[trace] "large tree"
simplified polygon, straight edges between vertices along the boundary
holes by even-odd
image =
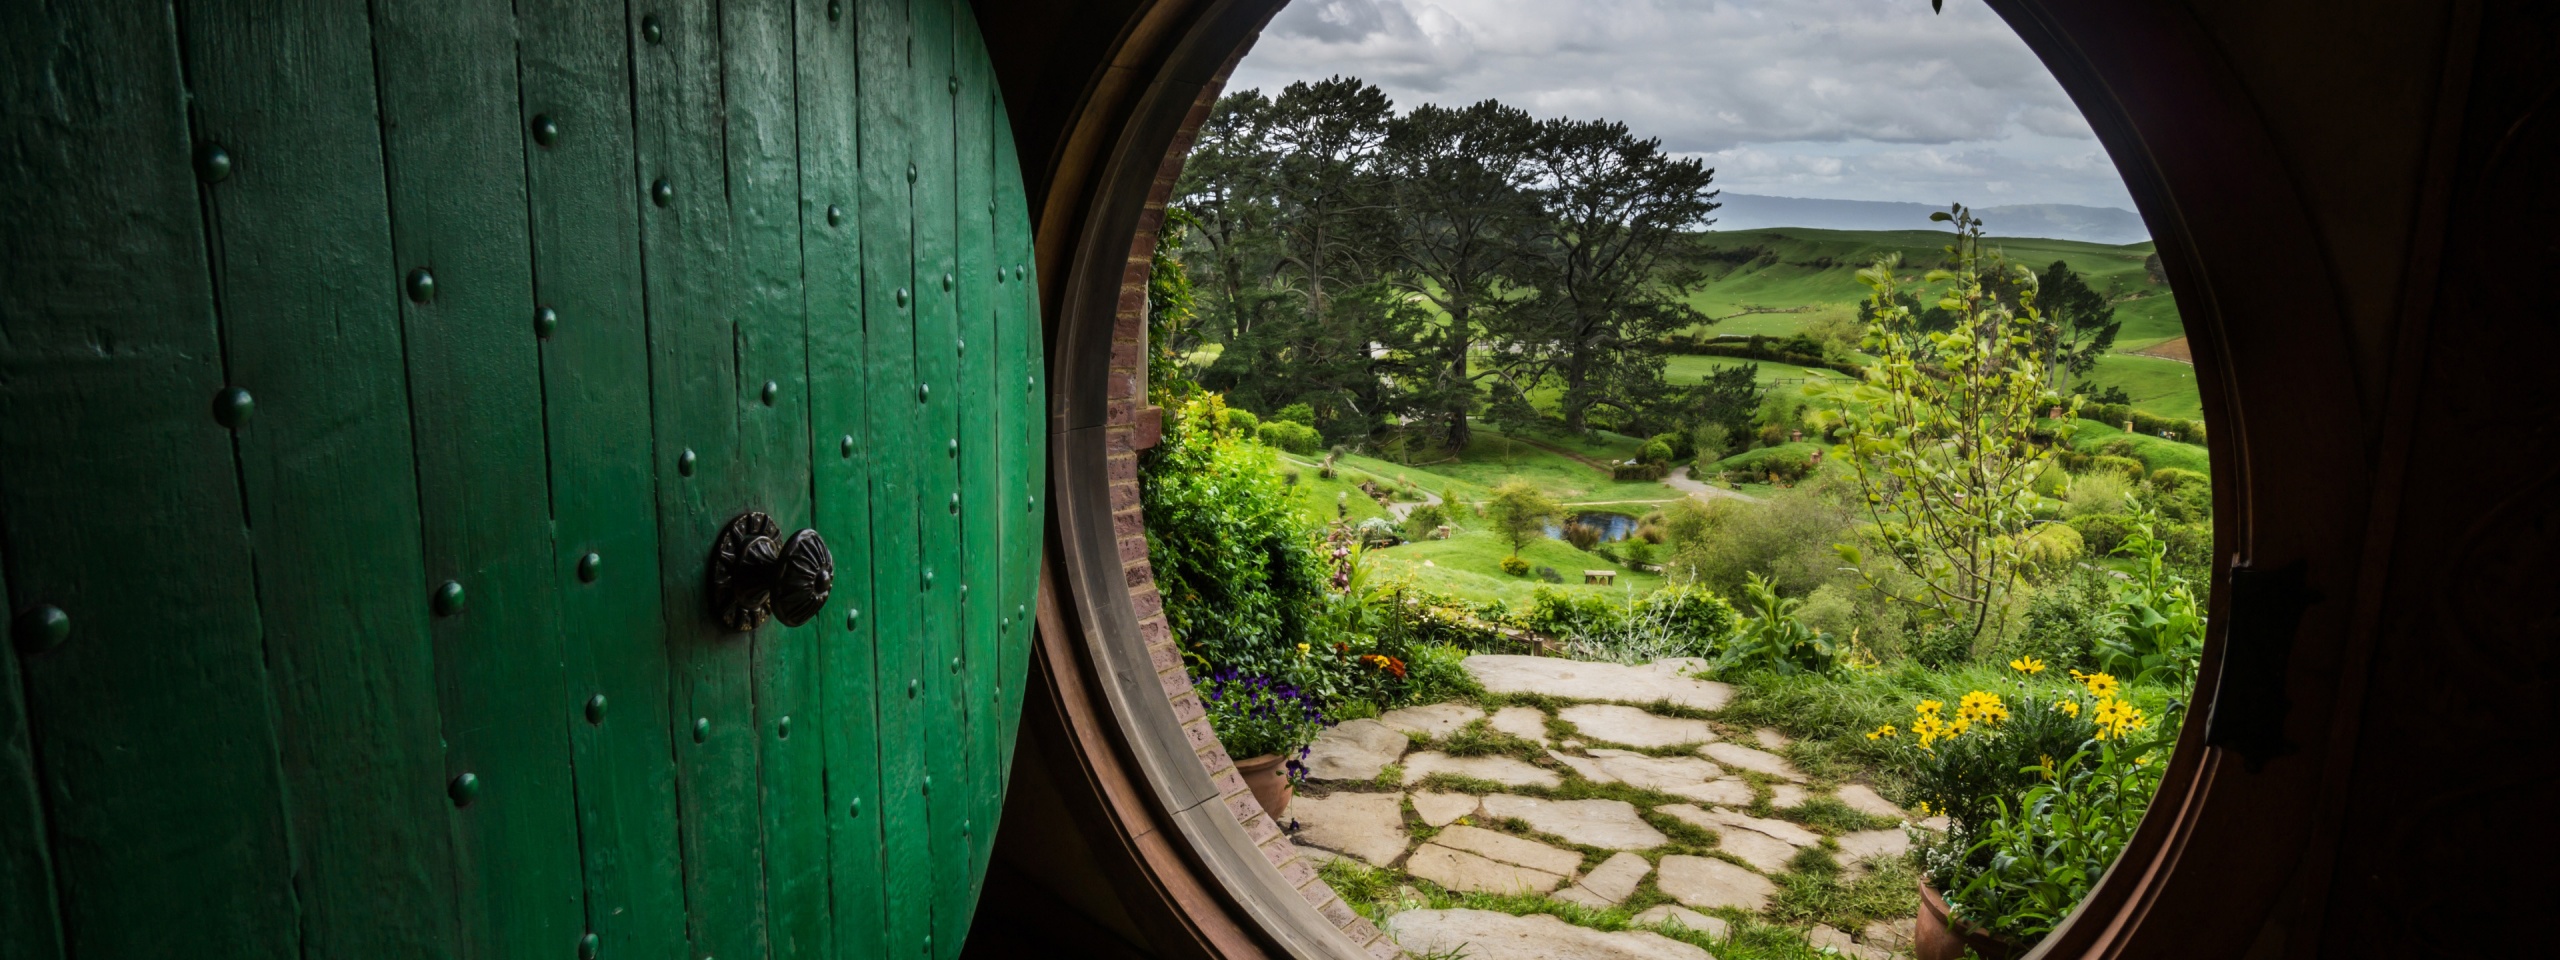
[[[1547,224],[1542,253],[1524,268],[1539,294],[1535,309],[1515,311],[1513,370],[1517,382],[1550,378],[1562,387],[1559,408],[1568,430],[1585,431],[1593,408],[1609,407],[1631,416],[1662,389],[1661,335],[1709,319],[1686,303],[1682,281],[1686,231],[1706,224],[1714,208],[1713,171],[1698,160],[1672,157],[1661,150],[1659,139],[1635,138],[1622,123],[1561,119],[1541,122],[1529,154]]]
[[[1539,204],[1527,191],[1533,173],[1527,159],[1538,125],[1523,111],[1489,100],[1459,110],[1424,104],[1391,124],[1382,161],[1395,202],[1395,286],[1436,306],[1445,319],[1428,337],[1412,388],[1415,404],[1435,441],[1450,451],[1462,450],[1472,438],[1468,420],[1481,394],[1469,361],[1482,332],[1502,327],[1501,314],[1521,299],[1506,288],[1505,277],[1531,249],[1541,223]]]
[[[2122,325],[2107,297],[2091,287],[2083,276],[2073,271],[2066,262],[2058,260],[2039,275],[2035,300],[2044,320],[2037,334],[2037,347],[2046,357],[2048,382],[2058,389],[2069,386],[2071,378],[2088,373],[2113,345]]]

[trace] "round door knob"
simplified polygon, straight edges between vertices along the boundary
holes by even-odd
[[[712,610],[730,630],[753,631],[771,617],[796,628],[821,611],[832,589],[833,559],[820,534],[807,528],[783,539],[777,522],[762,512],[742,513],[724,527],[711,552],[708,581]]]

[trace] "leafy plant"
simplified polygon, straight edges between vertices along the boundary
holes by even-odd
[[[1974,834],[1965,861],[1978,866],[1947,889],[1952,914],[2026,944],[2041,939],[2084,899],[2129,841],[2159,784],[2165,763],[2156,762],[2174,744],[2175,724],[2162,724],[2158,732],[2136,740],[2099,740],[2063,759],[2040,764],[2038,782],[2011,801],[2002,798]]]
[[[1515,554],[1501,558],[1499,563],[1500,567],[1507,575],[1523,577],[1531,573],[1531,565],[1525,560]]]
[[[1804,625],[1794,614],[1801,601],[1781,597],[1769,581],[1754,572],[1745,587],[1747,618],[1715,662],[1717,673],[1767,669],[1782,674],[1803,673],[1828,673],[1836,666],[1838,653],[1835,640]]]
[[[2122,588],[2120,607],[2121,622],[2113,635],[2098,639],[2099,660],[2105,667],[2144,683],[2159,683],[2182,691],[2191,687],[2203,644],[2205,618],[2185,580],[2166,571],[2167,544],[2155,534],[2160,523],[2157,512],[2137,507],[2125,539],[2115,552],[2136,561],[2131,582]]]
[[[1838,552],[1877,589],[1980,636],[1993,628],[2020,576],[2021,535],[2034,519],[2034,483],[2050,461],[2044,414],[2057,405],[2076,411],[2078,398],[2058,399],[2046,384],[2046,361],[2034,346],[2045,322],[2035,305],[2035,274],[1985,246],[1980,222],[1960,204],[1931,218],[1954,223],[1957,239],[1946,249],[1955,266],[1926,274],[1928,284],[1943,284],[1935,301],[1953,320],[1952,329],[1927,330],[1914,310],[1895,258],[1887,257],[1857,274],[1871,289],[1867,345],[1879,357],[1857,388],[1823,394],[1831,402],[1816,425],[1842,429],[1883,561],[1906,576],[1879,576],[1856,547],[1842,543]],[[2067,444],[2073,420],[2067,415],[2051,433]]]
[[[1328,724],[1318,698],[1298,687],[1264,676],[1248,675],[1221,669],[1195,685],[1213,729],[1232,757],[1247,758],[1268,755],[1287,756],[1292,778],[1303,776],[1302,760],[1308,747]]]
[[[1290,667],[1297,645],[1307,641],[1309,620],[1324,578],[1311,527],[1297,510],[1269,449],[1244,439],[1231,426],[1219,396],[1202,393],[1168,412],[1163,441],[1141,461],[1140,482],[1151,560],[1164,599],[1167,617],[1187,656],[1207,669],[1231,669],[1274,677]]]

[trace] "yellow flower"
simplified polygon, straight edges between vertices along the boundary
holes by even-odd
[[[1865,734],[1868,740],[1877,740],[1883,738],[1892,738],[1897,736],[1897,730],[1893,725],[1887,724]]]
[[[1915,709],[1918,714],[1928,716],[1936,716],[1943,710],[1943,701],[1931,700],[1923,700],[1918,703]]]
[[[1974,691],[1966,694],[1959,700],[1958,723],[1979,722],[1989,726],[2009,718],[2009,711],[1997,695],[1982,691]]]
[[[2112,697],[2117,691],[2120,685],[2117,679],[2103,671],[2079,677],[2093,695],[2103,698]]]
[[[1945,738],[1951,739],[1965,732],[1971,726],[1971,720],[1960,715],[1957,719],[1948,724]]]
[[[2092,717],[2097,726],[2096,738],[2101,740],[2122,738],[2132,731],[2144,728],[2148,724],[2139,709],[2127,701],[2107,697],[2099,699]]]
[[[2023,673],[2034,674],[2043,672],[2047,666],[2042,662],[2032,657],[2022,657],[2009,662],[2009,666],[2013,669]]]
[[[1930,816],[1932,812],[1930,804],[1926,801],[1920,801],[1915,806],[1915,812],[1920,816],[1924,818]]]
[[[2055,763],[2051,755],[2040,755],[2039,766],[2039,773],[2042,778],[2049,781],[2055,779],[2056,773]]]
[[[2063,700],[2056,702],[2055,706],[2067,715],[2076,718],[2080,713],[2080,704],[2075,700]]]
[[[1308,655],[1311,651],[1311,645],[1308,643],[1298,643],[1297,649],[1301,655]]]

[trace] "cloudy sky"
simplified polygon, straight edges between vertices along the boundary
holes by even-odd
[[[1817,198],[1971,204],[2066,203],[2132,208],[2120,178],[2075,107],[2021,39],[1977,0],[1948,0],[1944,14],[1931,14],[1927,0],[1296,0],[1279,14],[1237,70],[1227,89],[1276,91],[1293,81],[1347,73],[1378,84],[1403,110],[1423,101],[1458,106],[1493,97],[1541,116],[1618,119],[1676,152],[1703,156],[1718,170],[1718,185],[1731,192]]]

